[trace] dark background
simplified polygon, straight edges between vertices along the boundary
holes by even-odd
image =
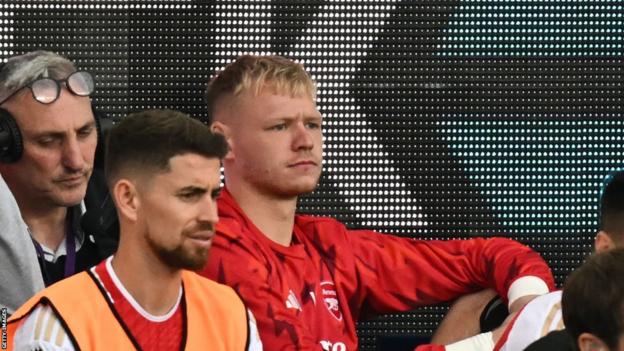
[[[113,119],[130,112],[150,108],[174,108],[205,120],[202,92],[211,74],[242,53],[276,53],[302,61],[319,83],[319,105],[325,118],[325,164],[320,186],[315,193],[300,200],[302,212],[335,216],[353,228],[370,228],[403,236],[440,239],[501,235],[516,239],[538,250],[553,268],[558,284],[589,253],[597,225],[597,202],[602,178],[622,165],[623,113],[624,1],[290,1],[10,1],[0,3],[0,59],[40,48],[62,53],[96,75],[95,105]],[[361,350],[397,349],[403,337],[426,337],[434,330],[446,306],[432,306],[406,314],[387,315],[360,324]]]

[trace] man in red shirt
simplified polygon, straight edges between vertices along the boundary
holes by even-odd
[[[421,306],[450,300],[485,287],[493,287],[509,304],[513,313],[535,295],[545,293],[553,288],[553,279],[549,269],[539,255],[523,245],[503,238],[443,241],[423,241],[386,235],[367,230],[350,230],[335,219],[296,215],[297,197],[315,190],[322,169],[322,117],[316,107],[316,85],[301,65],[279,56],[243,56],[226,67],[208,83],[206,98],[213,129],[226,137],[231,149],[223,160],[226,186],[218,202],[220,220],[210,257],[203,274],[233,287],[256,316],[263,345],[270,350],[314,350],[337,351],[356,350],[358,343],[355,324],[358,319],[375,314],[409,310]]]

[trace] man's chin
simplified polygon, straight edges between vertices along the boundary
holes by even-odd
[[[182,257],[178,257],[174,260],[169,262],[170,268],[184,269],[188,270],[195,271],[202,269],[205,265],[208,259],[208,253],[206,250],[205,254],[186,255]]]
[[[83,200],[85,196],[86,192],[86,187],[83,191],[82,189],[78,190],[69,192],[63,192],[54,197],[54,203],[59,206],[66,207],[72,207],[80,204]]]
[[[320,175],[317,177],[309,177],[296,180],[298,181],[289,182],[285,182],[280,184],[276,184],[275,192],[285,197],[294,197],[306,195],[311,193],[317,188]]]
[[[275,188],[269,191],[281,198],[290,198],[297,197],[309,194],[313,192],[316,188],[316,183],[314,184],[295,184],[288,186],[283,185]]]

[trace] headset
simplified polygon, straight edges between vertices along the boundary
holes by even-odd
[[[18,161],[21,157],[23,153],[23,141],[21,132],[15,119],[8,110],[0,107],[0,163],[13,163]],[[102,129],[103,114],[95,109],[93,105],[90,106],[93,113],[96,124],[98,146],[104,142],[104,134],[110,128],[105,128],[104,132]],[[106,122],[103,123],[108,126]]]

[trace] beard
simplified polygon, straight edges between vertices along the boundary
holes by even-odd
[[[181,243],[173,249],[169,249],[159,245],[150,238],[148,236],[148,243],[156,255],[163,263],[174,270],[183,269],[195,271],[203,268],[208,258],[208,249],[203,247],[186,247]]]

